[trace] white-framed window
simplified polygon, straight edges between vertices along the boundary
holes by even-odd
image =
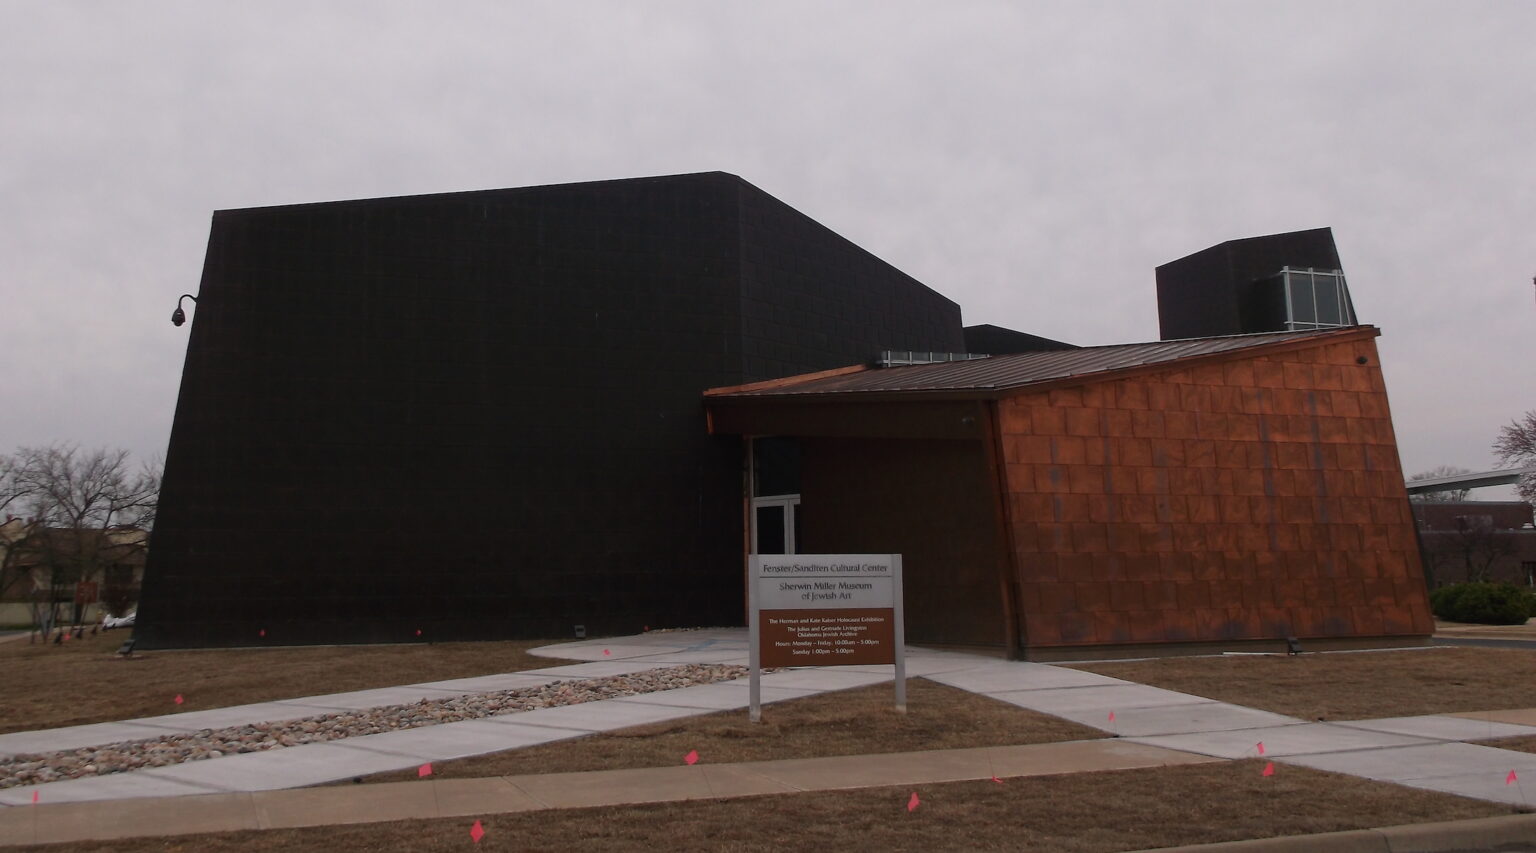
[[[1286,266],[1282,268],[1278,276],[1284,295],[1287,331],[1312,330],[1343,327],[1357,325],[1352,312],[1343,270],[1298,269]]]

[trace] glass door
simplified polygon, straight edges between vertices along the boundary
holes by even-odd
[[[752,552],[759,554],[796,554],[799,527],[798,512],[800,496],[796,494],[759,497],[753,499]]]

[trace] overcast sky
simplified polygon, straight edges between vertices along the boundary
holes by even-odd
[[[0,2],[0,342],[0,450],[55,441],[127,447],[142,458],[165,453],[188,332],[167,321],[178,294],[196,291],[212,212],[217,209],[718,170],[736,173],[960,303],[967,323],[992,323],[1085,345],[1157,339],[1154,266],[1227,239],[1332,225],[1360,319],[1383,329],[1380,344],[1404,466],[1410,473],[1443,463],[1485,469],[1497,428],[1536,404],[1536,3],[1294,2],[611,2]]]

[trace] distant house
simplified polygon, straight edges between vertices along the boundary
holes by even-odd
[[[105,612],[122,612],[136,605],[145,563],[148,532],[139,528],[88,529],[44,528],[13,517],[0,526],[0,624],[15,625],[36,624],[45,610],[49,621],[90,621]]]
[[[1427,576],[1431,586],[1470,581],[1506,582],[1526,586],[1536,586],[1536,529],[1533,525],[1533,508],[1525,502],[1464,501],[1412,502],[1412,508],[1422,544]]]

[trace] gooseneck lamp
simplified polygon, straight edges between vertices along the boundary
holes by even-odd
[[[171,317],[171,321],[174,326],[181,327],[186,321],[186,316],[182,306],[183,300],[191,298],[196,303],[198,298],[190,294],[183,294],[178,300],[177,305]]]

